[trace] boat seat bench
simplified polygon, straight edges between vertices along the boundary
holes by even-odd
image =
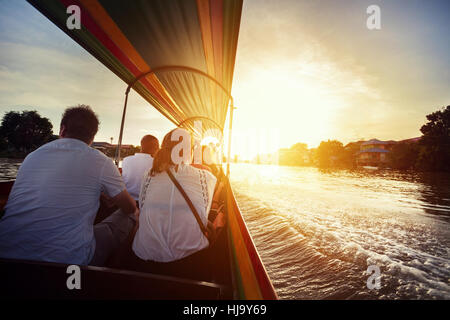
[[[67,264],[4,259],[0,259],[0,298],[12,299],[17,298],[60,299],[183,299],[219,299],[230,289],[225,286],[209,282],[191,280],[174,277],[101,267],[87,266],[80,266],[81,272],[81,288],[69,290],[66,283],[72,272],[67,273]]]

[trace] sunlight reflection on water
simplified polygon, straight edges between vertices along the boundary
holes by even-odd
[[[231,181],[243,214],[280,297],[293,299],[310,298],[419,299],[450,298],[450,261],[449,257],[450,239],[450,175],[437,174],[405,173],[389,171],[338,171],[322,172],[315,168],[301,168],[243,164],[232,165]],[[367,290],[365,269],[372,264],[378,265],[382,273],[382,288],[378,290]]]

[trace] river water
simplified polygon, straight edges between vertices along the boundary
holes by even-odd
[[[438,174],[402,173],[384,170],[334,171],[324,172],[315,168],[283,167],[264,165],[236,164],[231,167],[231,182],[244,218],[278,294],[281,299],[450,299],[450,175]],[[0,180],[13,179],[21,162],[12,160],[0,159]],[[368,265],[379,267],[380,276],[367,274]],[[380,289],[373,288],[374,278],[379,278]]]
[[[12,159],[0,158],[0,181],[7,181],[13,179],[15,179],[16,175],[22,161],[23,160]]]
[[[450,299],[450,175],[407,173],[367,170],[322,172],[316,168],[286,167],[260,165],[236,164],[231,169],[231,182],[243,215],[264,263],[281,299]],[[378,266],[381,275],[374,274],[370,279],[367,270],[370,265]],[[380,289],[374,288],[375,278],[379,279]]]

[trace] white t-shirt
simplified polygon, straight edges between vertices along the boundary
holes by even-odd
[[[140,197],[140,208],[139,227],[133,243],[133,250],[140,259],[162,262],[171,262],[188,256],[207,247],[209,243],[207,239],[203,234],[193,214],[184,198],[170,179],[166,172],[157,174],[153,177],[147,174],[141,188]],[[198,169],[189,165],[181,164],[178,169],[178,173],[171,169],[173,174],[185,191],[196,208],[203,223],[206,227],[216,181],[216,177],[206,170]]]
[[[95,240],[93,232],[93,223],[100,204],[99,198],[102,191],[112,197],[123,191],[125,187],[119,172],[111,160],[99,151],[89,147],[86,143],[76,139],[63,138],[48,143],[27,156],[21,166],[5,207],[6,212],[0,221],[0,257],[55,262],[84,265],[88,264],[92,258],[95,250]]]
[[[142,153],[136,153],[135,155],[124,158],[122,164],[122,176],[127,190],[134,199],[137,200],[139,199],[139,194],[143,177],[148,170],[152,168],[153,163],[153,159],[150,154]]]

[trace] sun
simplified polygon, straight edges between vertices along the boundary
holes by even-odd
[[[333,85],[326,79],[321,78],[323,72],[310,65],[306,73],[304,68],[299,71],[294,71],[282,66],[275,66],[270,68],[253,70],[245,77],[245,81],[236,81],[234,92],[237,109],[234,114],[234,131],[245,133],[240,136],[249,135],[249,131],[260,135],[270,131],[279,138],[279,142],[264,150],[238,146],[243,143],[242,137],[232,141],[233,152],[244,158],[251,158],[258,154],[276,151],[272,148],[289,147],[298,142],[307,143],[309,147],[315,147],[323,140],[330,137],[333,118],[344,103],[343,98],[334,94]]]

